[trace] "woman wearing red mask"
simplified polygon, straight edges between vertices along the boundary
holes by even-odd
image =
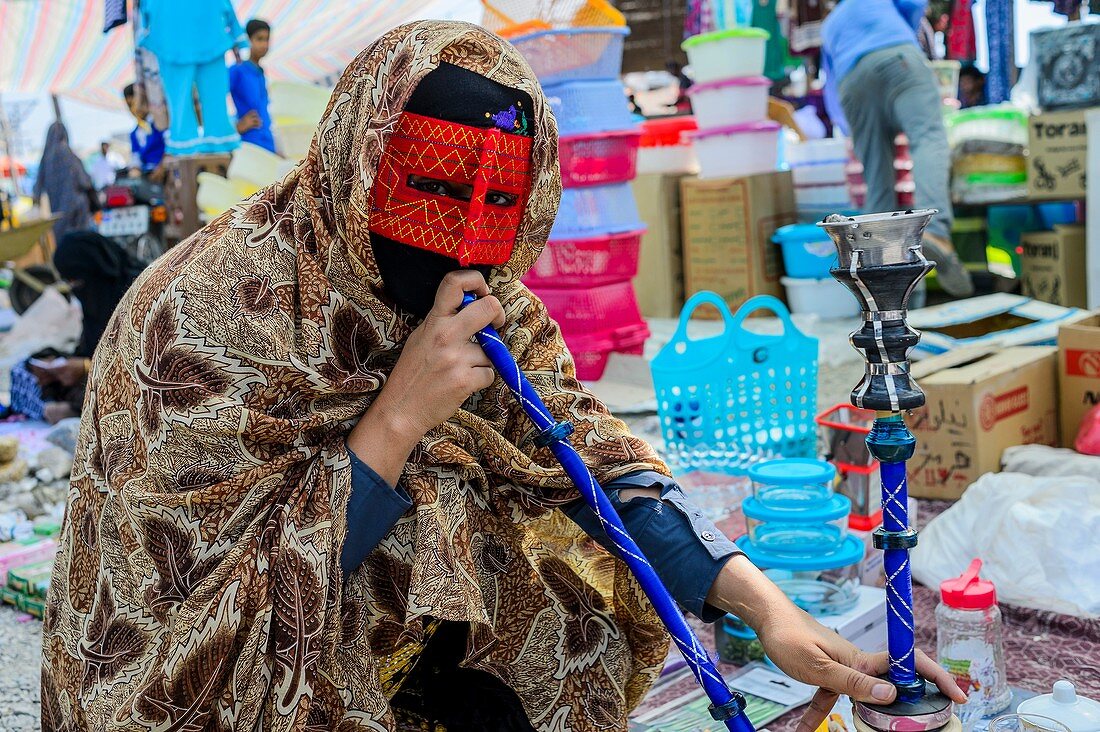
[[[533,264],[550,231],[560,194],[555,124],[530,68],[510,45],[473,25],[424,21],[392,30],[350,64],[333,95],[306,160],[286,179],[238,205],[153,265],[122,302],[94,358],[79,455],[44,628],[43,727],[59,729],[472,730],[622,730],[665,659],[668,639],[626,567],[600,546],[597,526],[550,452],[533,444],[534,430],[470,337],[492,322],[551,411],[575,424],[574,443],[682,605],[709,619],[734,611],[757,628],[773,660],[798,678],[871,701],[882,683],[864,674],[885,672],[886,657],[866,656],[798,610],[694,511],[655,454],[579,384],[557,327],[518,278]],[[836,694],[822,691],[805,723],[816,726]],[[946,676],[924,658],[922,668],[939,680]],[[481,300],[459,312],[466,290]]]

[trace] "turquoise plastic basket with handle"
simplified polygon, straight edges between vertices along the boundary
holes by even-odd
[[[755,461],[777,457],[814,457],[816,450],[815,424],[819,341],[797,330],[784,303],[771,296],[754,296],[732,315],[723,299],[713,292],[699,292],[685,304],[672,340],[661,350],[651,364],[663,437],[668,457],[679,469],[701,469],[740,474]],[[696,339],[688,337],[688,325],[695,310],[705,303],[718,309],[726,327],[718,336]],[[743,327],[744,319],[758,310],[770,310],[783,324],[783,333],[777,336],[752,332]]]

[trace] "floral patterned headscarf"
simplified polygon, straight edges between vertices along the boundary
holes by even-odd
[[[490,285],[507,312],[506,344],[556,417],[575,423],[574,443],[601,481],[664,465],[575,380],[573,363],[544,307],[518,280],[538,256],[554,220],[560,192],[555,125],[532,71],[512,46],[474,25],[421,21],[391,30],[351,63],[336,88],[307,157],[287,178],[239,204],[162,258],[140,277],[110,321],[94,359],[59,555],[50,588],[44,631],[43,726],[45,730],[394,730],[395,714],[379,683],[379,664],[422,636],[427,618],[469,622],[468,665],[494,674],[517,693],[533,724],[540,730],[626,730],[626,715],[654,679],[668,642],[630,573],[553,509],[578,495],[549,452],[533,445],[534,430],[499,380],[425,437],[410,457],[401,480],[415,504],[359,569],[344,577],[340,565],[351,479],[344,436],[381,390],[414,324],[387,305],[368,243],[369,195],[386,140],[418,80],[445,61],[525,92],[534,100],[533,187],[510,262],[494,270]]]

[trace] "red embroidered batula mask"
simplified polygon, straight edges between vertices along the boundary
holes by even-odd
[[[506,133],[497,128],[483,129],[404,112],[383,153],[371,196],[370,231],[406,245],[434,252],[459,261],[462,266],[504,264],[510,259],[531,184],[531,137]],[[410,184],[410,179],[440,181],[453,190],[470,191],[469,200],[459,200],[451,196],[424,191]]]

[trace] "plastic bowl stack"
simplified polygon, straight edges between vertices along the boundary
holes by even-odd
[[[800,142],[790,145],[787,151],[787,159],[791,169],[799,220],[805,223],[820,221],[828,214],[854,211],[848,178],[849,154],[847,140],[835,138],[825,138]]]
[[[848,534],[848,518],[852,504],[846,496],[834,493],[836,470],[830,463],[813,459],[781,459],[756,464],[747,472],[753,483],[753,494],[741,504],[748,531],[737,543],[755,565],[764,571],[799,607],[815,615],[838,614],[848,611],[857,601],[856,589],[860,583],[859,567],[864,553],[862,541]]]
[[[780,125],[767,118],[769,80],[762,76],[768,32],[755,28],[735,28],[694,36],[684,41],[683,46],[694,74],[695,83],[688,91],[699,128],[691,136],[698,160],[700,178],[740,177],[775,170],[777,162]]]
[[[824,319],[854,318],[860,311],[858,301],[842,284],[830,275],[830,269],[836,266],[837,258],[835,245],[822,229],[814,224],[792,224],[779,228],[771,239],[780,247],[786,275],[780,279],[785,288],[790,311],[795,314],[815,314]]]
[[[649,332],[641,315],[631,280],[637,274],[641,239],[645,231],[629,184],[637,173],[637,159],[642,132],[634,120],[620,76],[624,40],[629,32],[615,8],[591,0],[562,27],[555,27],[555,18],[524,18],[523,27],[538,29],[517,35],[503,31],[530,63],[542,85],[559,127],[559,158],[564,189],[559,211],[546,248],[523,281],[541,298],[556,321],[575,360],[579,380],[599,380],[613,351],[640,355]],[[508,13],[508,9],[498,6],[494,13]],[[604,26],[591,24],[602,19]]]

